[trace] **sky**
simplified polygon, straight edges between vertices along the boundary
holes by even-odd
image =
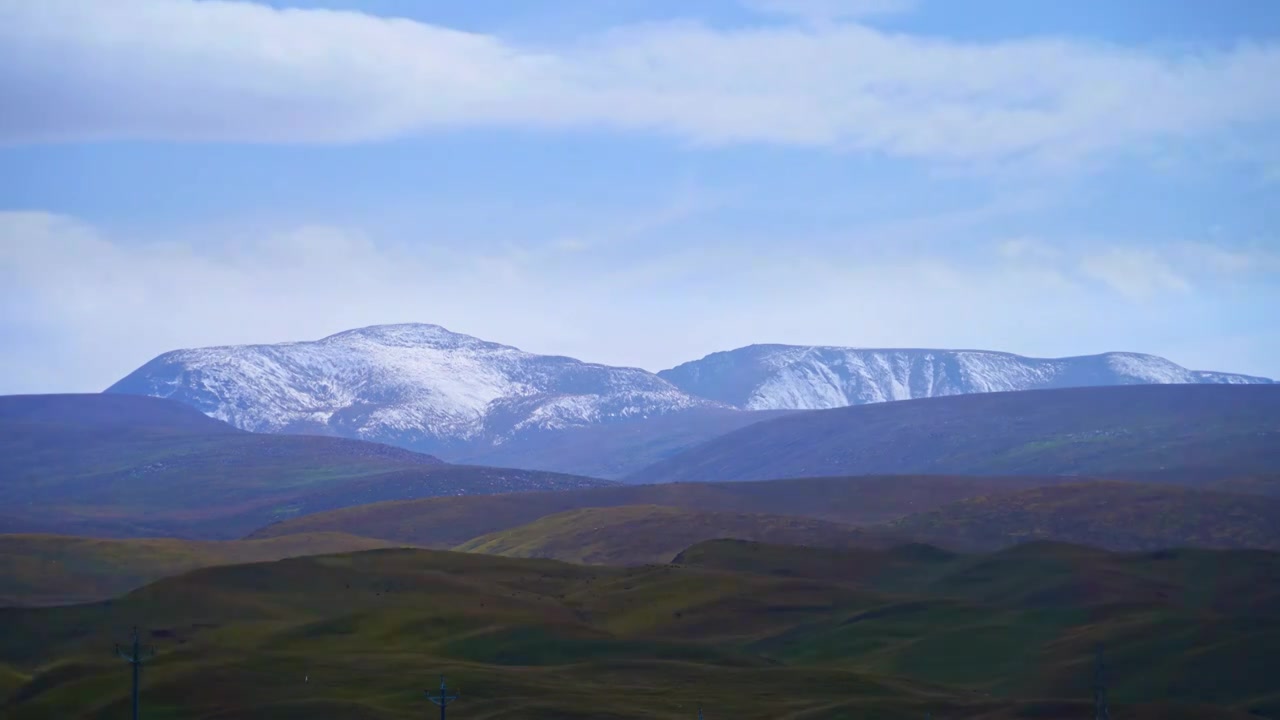
[[[1128,351],[1158,354],[1190,368],[1280,376],[1280,4],[1253,0],[1045,0],[273,0],[264,3],[175,0],[0,0],[0,393],[99,391],[162,352],[184,347],[316,339],[348,328],[422,321],[527,350],[655,370],[752,343],[991,349],[1045,357]]]

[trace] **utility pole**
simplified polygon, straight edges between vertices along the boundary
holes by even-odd
[[[133,630],[131,647],[127,649],[123,648],[117,643],[115,647],[116,654],[130,664],[132,669],[132,720],[139,720],[139,691],[140,669],[144,662],[155,654],[154,649],[149,647],[145,648],[141,647],[137,628],[135,625]]]
[[[453,691],[457,694],[449,695],[446,687],[444,675],[441,675],[441,682],[438,696],[432,696],[430,691],[426,691],[427,699],[440,707],[440,716],[441,720],[445,720],[446,716],[446,708],[460,697],[460,691]]]
[[[1095,704],[1095,720],[1109,720],[1109,713],[1103,652],[1103,645],[1097,644],[1095,651],[1094,696]]]

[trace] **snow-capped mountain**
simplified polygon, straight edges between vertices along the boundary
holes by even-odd
[[[700,409],[725,409],[721,404],[687,394],[649,371],[592,364],[565,357],[537,355],[426,324],[371,326],[341,333],[317,341],[179,350],[161,355],[110,387],[107,392],[151,395],[179,400],[240,428],[253,431],[325,433],[395,444],[429,452],[498,444],[524,433],[558,430]]]
[[[617,478],[693,445],[784,411],[830,408],[892,400],[999,391],[1099,385],[1171,383],[1271,383],[1263,378],[1188,370],[1155,356],[1120,353],[1063,359],[1037,359],[996,352],[933,350],[886,350],[758,345],[717,353],[660,373],[588,363],[565,357],[538,355],[426,324],[373,326],[341,333],[317,341],[178,350],[161,355],[106,390],[175,399],[242,429],[261,432],[329,434],[396,445],[454,460]]]
[[[813,346],[755,345],[713,354],[657,374],[686,392],[743,409],[823,409],[898,400],[976,393],[1072,387],[1147,384],[1273,384],[1272,380],[1241,375],[1189,370],[1160,357],[1129,352],[1053,359],[1031,358],[1007,353],[969,350],[873,349]]]

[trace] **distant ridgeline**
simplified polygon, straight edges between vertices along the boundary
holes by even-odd
[[[314,342],[178,350],[161,355],[113,385],[107,392],[162,396],[177,400],[243,429],[271,433],[309,432],[383,442],[461,462],[545,470],[615,479],[637,473],[649,465],[731,431],[793,411],[966,394],[1091,386],[1158,384],[1272,384],[1271,379],[1187,369],[1155,356],[1124,353],[1054,359],[1027,358],[1006,353],[962,350],[895,350],[757,345],[719,353],[658,373],[582,362],[571,358],[537,355],[426,324],[378,326],[340,333]]]

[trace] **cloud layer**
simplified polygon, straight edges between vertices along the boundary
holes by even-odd
[[[0,142],[19,143],[109,139],[319,143],[366,142],[452,127],[593,128],[658,133],[699,144],[764,143],[857,150],[962,161],[1027,157],[1063,161],[1280,120],[1280,47],[1266,43],[1169,55],[1050,38],[975,44],[886,33],[859,24],[771,25],[727,30],[693,22],[624,27],[556,47],[518,46],[499,37],[350,12],[274,9],[252,3],[180,0],[0,0]],[[892,2],[755,2],[762,7],[823,9],[846,15],[900,6]]]
[[[1279,299],[1273,289],[1227,306],[1225,289],[1280,271],[1241,253],[1209,269],[1220,250],[1195,246],[1173,248],[1151,265],[1124,248],[1080,254],[1058,249],[1051,262],[1026,238],[968,264],[938,256],[837,256],[805,259],[786,252],[726,255],[709,248],[685,248],[626,265],[593,259],[593,251],[549,249],[495,255],[460,254],[430,243],[401,244],[340,227],[297,227],[212,245],[179,236],[162,242],[126,241],[75,219],[39,212],[0,212],[0,352],[0,392],[98,391],[152,357],[178,347],[310,339],[369,324],[423,321],[534,351],[656,370],[718,350],[759,342],[874,346],[979,347],[1052,356],[1119,349],[1155,352],[1199,368],[1274,374],[1275,336],[1223,335],[1233,312]]]

